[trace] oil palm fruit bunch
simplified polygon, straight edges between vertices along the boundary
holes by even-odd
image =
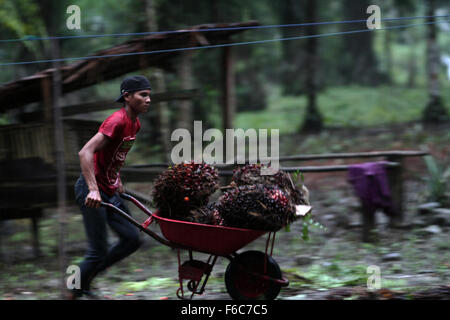
[[[276,231],[290,223],[296,219],[295,206],[284,191],[275,185],[253,184],[255,185],[245,185],[234,187],[225,192],[219,199],[216,204],[220,216],[223,220],[223,225],[233,227],[272,231]]]
[[[271,185],[277,186],[285,192],[294,204],[309,204],[303,186],[297,187],[293,182],[290,174],[280,170],[276,173],[272,175],[261,175],[261,168],[266,166],[258,163],[256,164],[249,164],[237,167],[233,170],[233,174],[231,184],[233,186],[238,186],[258,184]]]
[[[208,204],[209,197],[219,188],[219,179],[217,170],[213,167],[205,163],[196,163],[192,162],[178,164],[170,167],[162,173],[159,176],[155,181],[152,196],[156,206],[159,209],[161,216],[175,219],[188,220],[192,218],[192,210],[202,207]]]
[[[191,210],[189,215],[183,220],[187,221],[205,224],[216,225],[224,225],[223,217],[221,217],[218,209],[216,203],[211,203],[207,205],[199,208]]]

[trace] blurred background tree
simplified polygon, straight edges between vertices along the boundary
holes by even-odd
[[[430,23],[427,25],[426,52],[426,62],[429,100],[423,112],[423,121],[427,124],[433,124],[446,121],[450,118],[447,111],[442,100],[441,88],[439,76],[441,65],[440,49],[437,40],[437,27],[435,23],[436,19],[431,17],[436,14],[437,3],[441,1],[434,0],[426,0],[426,12],[428,17],[426,21]]]
[[[318,132],[325,126],[359,125],[355,118],[362,112],[354,113],[352,107],[370,100],[355,101],[355,94],[372,88],[384,99],[381,91],[395,88],[402,89],[404,104],[417,103],[411,110],[421,109],[422,116],[415,111],[403,113],[404,119],[392,114],[392,121],[421,120],[428,122],[448,120],[448,107],[446,103],[448,87],[445,68],[440,62],[440,56],[448,53],[448,22],[425,26],[287,41],[281,41],[234,47],[235,63],[237,111],[238,123],[254,127],[267,127],[268,118],[271,127],[291,132]],[[120,2],[112,0],[95,1],[79,0],[75,2],[81,9],[81,30],[68,30],[65,25],[66,9],[71,1],[27,0],[1,0],[0,5],[0,39],[15,39],[30,36],[49,37],[48,22],[49,16],[58,16],[61,22],[57,35],[108,34],[174,30],[200,24],[257,20],[261,25],[294,24],[314,22],[368,19],[367,6],[374,4],[381,6],[381,18],[450,14],[447,2],[443,0],[429,0],[422,2],[411,0],[389,0],[385,1],[353,0],[332,1],[292,0],[277,1],[261,0],[218,0],[201,2],[190,0],[124,0]],[[190,102],[175,102],[159,105],[149,113],[144,134],[151,142],[150,153],[167,153],[170,146],[166,144],[171,129],[181,125],[181,120],[202,120],[206,127],[221,127],[221,70],[220,65],[221,49],[204,49],[186,55],[177,72],[164,74],[158,69],[143,70],[151,79],[156,92],[195,88],[201,89],[201,96]],[[279,27],[249,30],[233,37],[233,41],[239,42],[276,39],[345,31],[366,29],[366,23],[358,23],[295,27]],[[65,57],[85,56],[131,39],[132,35],[66,39],[61,40],[61,54]],[[43,59],[49,56],[49,41],[33,41],[7,42],[0,43],[0,58],[4,62]],[[114,99],[121,79],[115,79],[64,97],[66,103],[78,103],[103,99]],[[48,63],[2,67],[0,82],[6,83],[48,68]],[[382,23],[382,27],[426,22],[420,19]],[[289,114],[283,122],[275,121],[286,105]],[[339,99],[321,99],[335,90],[339,93]],[[416,96],[428,95],[428,101],[420,106]],[[0,114],[0,123],[7,123],[15,120]],[[393,107],[383,101],[383,110]],[[378,115],[385,115],[385,111],[376,111]],[[340,123],[333,122],[336,118],[343,119]],[[374,116],[373,123],[380,121]]]

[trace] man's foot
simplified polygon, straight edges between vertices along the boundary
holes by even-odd
[[[98,295],[93,292],[89,290],[82,290],[83,296],[90,300],[99,300],[101,299]]]
[[[80,299],[85,300],[85,299],[92,300],[98,300],[101,298],[100,297],[96,295],[96,294],[89,290],[71,289],[73,290],[68,290],[66,297],[65,296],[66,300],[76,300]]]
[[[67,291],[64,297],[67,300],[76,300],[82,297],[82,294],[83,296],[82,290],[78,289],[73,289],[71,290],[67,290]]]

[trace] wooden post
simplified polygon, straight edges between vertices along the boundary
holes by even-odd
[[[59,266],[60,268],[61,294],[64,295],[65,289],[65,272],[66,268],[65,245],[64,243],[66,226],[66,178],[64,152],[64,132],[62,118],[62,114],[60,106],[60,99],[62,92],[62,82],[60,70],[60,65],[58,61],[54,61],[53,64],[54,70],[53,74],[52,107],[53,107],[55,152],[57,175],[57,193],[59,220]],[[52,57],[54,60],[59,58],[59,45],[58,40],[54,39],[52,41]]]
[[[53,119],[52,110],[52,97],[51,99],[52,91],[51,82],[49,78],[45,77],[41,79],[41,89],[43,101],[44,111],[44,121],[49,124],[52,120]]]
[[[163,148],[164,156],[164,161],[170,161],[170,126],[169,107],[167,102],[161,102],[156,104],[156,109],[158,117],[158,126],[159,132],[160,142]],[[154,0],[144,0],[144,10],[146,13],[146,26],[147,31],[152,32],[158,32],[157,13],[157,5]],[[156,67],[153,71],[153,78],[156,83],[156,89],[160,92],[165,92],[166,88],[164,70]]]
[[[6,254],[3,247],[3,236],[5,228],[4,225],[5,222],[1,220],[0,221],[0,261],[4,262],[8,262],[6,260]],[[2,213],[0,209],[0,216],[1,214]]]
[[[170,140],[170,126],[169,107],[167,102],[163,102],[156,103],[156,108],[158,116],[158,121],[160,138],[160,142],[163,148],[164,156],[164,161],[170,161],[170,153],[171,149]],[[153,77],[156,83],[156,88],[162,92],[166,92],[166,87],[164,74],[162,69],[156,69],[153,73]]]
[[[192,52],[188,52],[181,53],[181,57],[179,67],[179,73],[181,84],[181,89],[184,90],[190,89],[193,87],[192,66]],[[178,123],[178,128],[182,128],[186,129],[190,132],[192,132],[192,102],[189,100],[181,100],[179,104]]]
[[[236,107],[235,87],[234,68],[234,57],[233,52],[231,47],[224,47],[223,52],[222,58],[223,78],[222,82],[223,86],[222,104],[223,126],[224,130],[228,128],[233,129],[233,119]]]
[[[394,207],[390,221],[390,225],[393,226],[400,224],[403,220],[403,171],[404,161],[402,156],[388,156],[386,161],[399,163],[399,165],[390,168],[387,171],[388,178],[392,196],[393,206]]]
[[[234,162],[234,154],[227,154],[227,148],[226,129],[233,129],[234,127],[233,119],[236,108],[235,88],[234,65],[234,57],[233,52],[231,47],[224,47],[222,57],[222,68],[223,72],[222,79],[222,115],[223,137],[223,144],[224,148],[223,152],[224,160],[227,164],[230,160]]]
[[[39,230],[38,226],[39,218],[38,216],[41,216],[41,213],[42,209],[37,209],[35,213],[34,211],[33,214],[37,214],[31,218],[32,224],[31,223],[32,240],[32,244],[34,256],[36,258],[40,257],[41,253],[40,251],[39,238]]]
[[[376,214],[375,210],[369,208],[363,204],[362,205],[362,210],[361,208],[362,214],[363,225],[362,236],[362,241],[365,242],[373,242],[374,240],[373,234],[373,230],[375,227],[375,214]]]

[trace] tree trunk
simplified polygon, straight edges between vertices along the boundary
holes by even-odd
[[[146,21],[147,23],[146,28],[147,28],[149,32],[154,32],[158,30],[158,26],[156,13],[155,2],[154,0],[146,0],[145,3],[145,10],[147,18]]]
[[[307,94],[307,98],[308,103],[305,118],[300,131],[303,132],[318,132],[323,128],[322,117],[317,107],[317,89],[318,59],[318,38],[308,38],[306,44],[306,53],[305,74],[306,72],[305,86]],[[306,3],[306,15],[311,22],[316,21],[317,2],[314,0],[308,0]],[[317,33],[317,27],[313,25],[306,28],[307,35],[312,35]]]
[[[162,147],[164,156],[164,161],[170,161],[170,152],[171,148],[170,139],[170,130],[169,111],[168,102],[161,102],[156,104],[157,121],[157,125],[159,133],[160,143]],[[158,31],[158,26],[156,12],[156,6],[154,0],[145,0],[145,9],[147,17],[147,23],[146,27],[149,32],[154,32]],[[164,71],[163,69],[156,68],[153,70],[152,77],[156,84],[156,89],[161,92],[166,92],[166,87]]]
[[[181,90],[188,90],[193,88],[192,81],[193,83],[192,70],[192,51],[182,52],[178,67],[179,71],[178,75],[181,83]],[[179,104],[178,119],[178,128],[183,128],[192,131],[192,101],[188,100],[180,100]]]
[[[283,93],[289,95],[297,95],[305,93],[305,88],[303,87],[304,79],[303,66],[305,63],[305,54],[302,41],[282,41],[281,44],[282,48],[283,60],[280,69],[281,77],[280,77],[283,89]],[[296,24],[304,22],[304,15],[305,0],[285,0],[275,4],[277,12],[278,11],[280,24]],[[286,38],[294,36],[299,36],[304,34],[303,28],[294,29],[292,28],[281,28],[280,32],[283,38]]]
[[[393,82],[392,69],[393,71],[393,65],[392,43],[392,32],[386,31],[384,33],[384,49],[385,53],[387,70],[386,69],[387,77],[387,83],[392,84]]]
[[[408,74],[407,87],[410,88],[414,88],[416,85],[416,79],[417,71],[416,58],[415,47],[412,41],[410,43],[410,52],[408,60]]]
[[[435,18],[427,18],[427,20],[430,24],[427,25],[427,62],[428,92],[429,100],[422,114],[422,119],[425,124],[433,124],[445,121],[450,118],[441,98],[441,93],[439,81],[440,57],[437,39],[437,28],[435,22]],[[427,6],[427,16],[433,16],[435,12],[435,8],[436,0],[427,0],[426,4]]]
[[[342,67],[342,72],[347,83],[355,83],[363,85],[374,85],[380,82],[380,75],[377,67],[377,63],[375,55],[373,51],[373,32],[364,32],[362,33],[350,34],[343,36],[344,47],[343,57],[348,57],[343,61],[348,61]],[[344,11],[343,14],[346,20],[359,20],[368,18],[366,11],[371,3],[369,0],[344,0],[342,7]],[[366,23],[356,24],[352,24],[352,28],[345,24],[343,31],[357,30],[366,28]]]

